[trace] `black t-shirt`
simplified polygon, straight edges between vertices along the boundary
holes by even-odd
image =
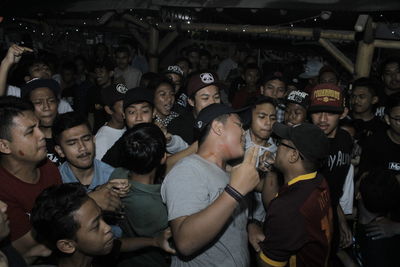
[[[374,117],[374,118],[368,121],[364,121],[360,119],[357,119],[353,120],[356,133],[355,139],[359,141],[358,144],[363,147],[366,138],[372,135],[374,132],[379,131],[384,131],[387,129],[387,125],[379,118],[375,116]]]
[[[47,154],[48,159],[54,163],[58,166],[60,166],[62,163],[61,159],[55,150],[55,145],[56,145],[53,139],[51,138],[45,138],[46,142]]]
[[[9,267],[26,267],[27,265],[23,258],[8,241],[2,241],[0,247],[0,251],[4,253],[4,254],[7,258]]]
[[[102,159],[102,161],[110,165],[115,168],[124,166],[123,165],[124,159],[126,158],[124,154],[125,152],[124,145],[124,141],[123,139],[126,133],[126,131],[113,145],[104,155]]]
[[[360,174],[373,169],[385,169],[400,172],[400,145],[393,142],[389,137],[386,130],[376,132],[365,140],[365,144],[361,156],[359,168],[360,168]]]
[[[351,159],[353,143],[352,139],[348,133],[344,130],[338,128],[336,134],[335,138],[329,138],[330,146],[329,155],[327,163],[323,167],[321,172],[327,180],[330,190],[331,196],[331,200],[333,207],[336,207],[339,203],[340,198],[343,193],[343,186],[351,163]]]
[[[194,142],[194,122],[195,120],[193,115],[192,112],[188,112],[181,114],[170,122],[167,127],[168,132],[174,135],[179,135],[184,141],[190,145]]]
[[[329,254],[330,243],[332,234],[332,212],[327,182],[320,174],[310,173],[298,177],[294,179],[280,189],[278,196],[274,199],[270,203],[264,225],[265,240],[261,244],[262,254],[260,254],[260,259],[274,266],[306,266],[311,267],[324,266]],[[271,264],[272,260],[276,264]]]

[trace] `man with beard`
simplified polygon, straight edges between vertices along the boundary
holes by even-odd
[[[265,240],[260,244],[262,251],[259,255],[259,267],[282,266],[309,266],[315,267],[326,266],[329,254],[332,226],[332,213],[328,185],[323,176],[317,171],[322,161],[328,156],[329,142],[327,137],[317,126],[306,123],[296,125],[291,127],[276,122],[273,127],[273,132],[281,138],[278,143],[278,148],[274,165],[283,175],[285,184],[280,189],[275,198],[270,201],[264,225]]]
[[[255,168],[258,151],[255,147],[250,149],[246,154],[242,163],[233,169],[230,175],[226,170],[226,161],[241,157],[244,153],[244,131],[239,117],[232,108],[221,104],[211,104],[200,111],[196,119],[195,127],[200,133],[198,153],[186,157],[176,164],[166,177],[161,188],[161,195],[167,206],[169,223],[171,227],[175,244],[179,254],[172,257],[172,266],[216,266],[220,267],[237,266],[249,266],[250,263],[246,228],[248,215],[248,208],[246,195],[254,189],[259,181],[259,176]]]

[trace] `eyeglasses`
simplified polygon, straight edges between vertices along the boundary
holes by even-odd
[[[296,148],[287,144],[283,143],[282,140],[277,140],[276,143],[277,148],[278,146],[282,145],[288,148],[298,151],[299,155],[302,160],[304,160],[304,159],[299,150]]]

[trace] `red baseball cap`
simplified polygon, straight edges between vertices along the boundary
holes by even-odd
[[[344,99],[342,90],[337,86],[333,84],[323,83],[325,84],[319,84],[315,86],[311,92],[310,97],[310,104],[309,111],[310,113],[323,112],[337,113],[339,114],[343,113],[344,109]]]

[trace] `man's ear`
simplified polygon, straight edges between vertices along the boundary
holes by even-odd
[[[0,139],[0,152],[4,154],[10,154],[11,152],[9,144],[10,144],[10,141],[9,141],[5,139]]]
[[[62,149],[61,146],[57,145],[56,144],[54,148],[57,153],[60,157],[65,158],[65,154],[64,154]]]
[[[194,102],[191,98],[188,98],[188,102],[191,107],[194,107],[195,103]]]
[[[377,96],[373,96],[371,100],[371,102],[374,106],[374,104],[378,103],[379,99],[379,97]]]
[[[340,119],[342,119],[346,117],[349,111],[350,110],[346,107],[344,107],[344,111],[343,112],[340,116]]]
[[[112,115],[114,113],[108,105],[105,105],[104,108],[107,114]]]
[[[211,124],[211,129],[216,135],[220,136],[222,134],[223,130],[223,123],[219,121],[215,121],[215,119]]]
[[[67,239],[60,239],[62,240],[58,240],[56,243],[57,248],[62,252],[68,254],[72,254],[74,253],[76,249],[76,245],[75,241],[74,241]]]
[[[288,159],[290,163],[295,163],[296,161],[300,159],[300,155],[298,150],[292,150],[289,155],[289,159]]]

